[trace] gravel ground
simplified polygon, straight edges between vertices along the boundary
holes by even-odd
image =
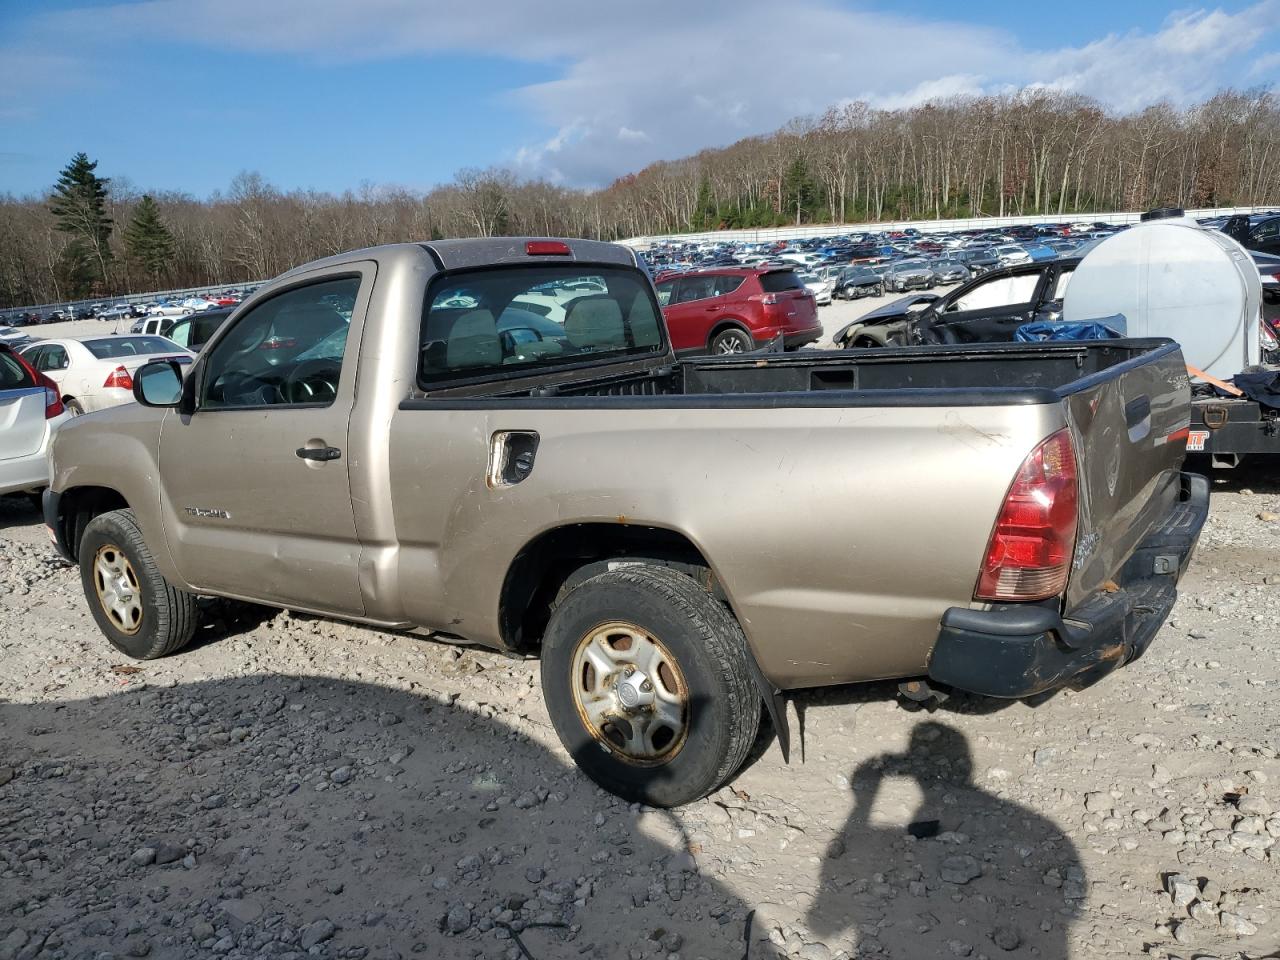
[[[1146,657],[1086,691],[1058,695],[1037,707],[956,696],[933,712],[900,702],[891,684],[818,691],[797,698],[805,749],[788,767],[766,730],[744,772],[716,796],[673,813],[627,806],[578,775],[554,736],[537,690],[537,663],[258,608],[211,602],[205,636],[180,656],[131,664],[104,642],[85,607],[77,571],[54,563],[35,513],[23,500],[0,500],[0,958],[161,957],[719,958],[764,957],[1263,957],[1280,953],[1280,724],[1274,706],[1280,668],[1273,651],[1280,618],[1280,483],[1242,474],[1215,489],[1212,514],[1174,615]]]

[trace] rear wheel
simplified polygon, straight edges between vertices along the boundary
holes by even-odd
[[[711,354],[723,355],[744,353],[755,348],[751,336],[739,328],[728,328],[716,334],[709,345]]]
[[[177,651],[189,643],[194,635],[198,622],[195,597],[170,585],[159,572],[131,510],[117,510],[100,515],[89,522],[78,547],[82,586],[95,620],[110,643],[133,659],[154,659]]]
[[[83,406],[79,400],[73,398],[65,401],[64,405],[68,413],[73,417],[82,415],[85,413]]]
[[[754,740],[760,717],[760,696],[752,680],[745,637],[729,610],[690,578],[663,566],[635,565],[596,575],[571,590],[554,610],[544,637],[541,669],[543,696],[559,737],[579,767],[600,786],[628,800],[663,807],[679,806],[712,793],[737,771]]]

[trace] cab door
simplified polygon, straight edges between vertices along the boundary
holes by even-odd
[[[183,412],[173,411],[165,418],[160,439],[161,504],[170,548],[180,575],[197,590],[339,615],[360,616],[365,611],[358,580],[359,545],[351,500],[347,433],[356,393],[356,356],[375,271],[374,263],[363,263],[312,274],[248,307],[207,348],[188,376]]]

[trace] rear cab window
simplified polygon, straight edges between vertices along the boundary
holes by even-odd
[[[608,360],[620,360],[665,352],[663,325],[646,275],[634,269],[577,263],[489,268],[446,273],[436,278],[427,289],[420,335],[419,384],[424,390],[462,381],[492,379]]]

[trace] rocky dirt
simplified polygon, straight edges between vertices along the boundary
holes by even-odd
[[[1280,661],[1280,484],[1256,473],[1217,486],[1208,525],[1175,612],[1146,657],[1091,688],[1032,706],[957,696],[933,711],[901,702],[892,684],[819,691],[796,698],[805,754],[787,766],[767,729],[743,772],[715,797],[674,812],[643,809],[613,799],[580,776],[558,744],[539,698],[537,663],[278,612],[211,602],[205,635],[189,650],[163,661],[134,665],[108,647],[87,612],[76,570],[54,563],[35,513],[21,500],[0,504],[0,957],[637,958],[1032,957],[1280,957]]]

